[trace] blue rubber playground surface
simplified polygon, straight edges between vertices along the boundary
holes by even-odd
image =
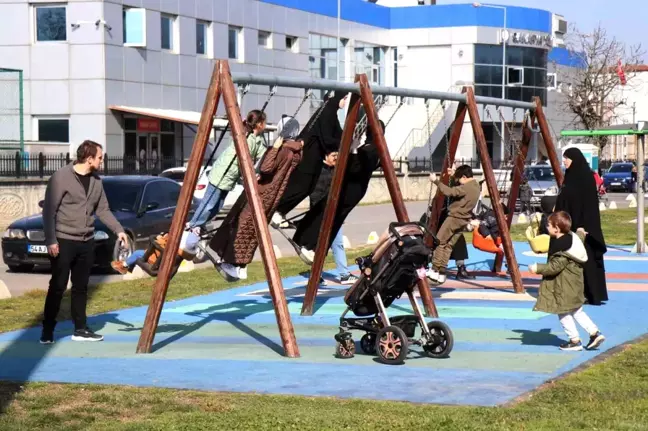
[[[603,307],[585,307],[608,339],[598,351],[562,352],[557,347],[565,339],[556,316],[531,311],[539,280],[524,273],[528,295],[516,295],[505,289],[511,285],[505,278],[481,277],[469,283],[451,281],[433,292],[441,318],[454,331],[455,347],[449,359],[430,359],[414,346],[405,364],[400,366],[381,365],[372,357],[358,352],[353,359],[341,360],[334,357],[338,319],[344,309],[343,298],[346,287],[331,284],[320,289],[314,317],[299,317],[306,281],[303,277],[286,278],[284,284],[301,354],[297,360],[283,357],[271,300],[265,283],[258,284],[165,304],[152,354],[136,356],[135,351],[147,307],[126,309],[91,317],[88,323],[107,338],[103,343],[76,343],[71,341],[72,326],[69,322],[58,324],[55,345],[39,345],[40,327],[0,335],[0,380],[109,384],[223,391],[408,401],[412,402],[492,406],[507,402],[572,369],[613,347],[641,336],[648,329],[648,258],[630,254],[627,250],[611,250],[606,257],[610,301]],[[545,258],[531,256],[525,244],[515,244],[522,272],[531,263]],[[388,309],[390,316],[412,312],[408,300],[404,297]],[[470,250],[474,270],[485,269],[491,256]],[[362,334],[356,332],[354,339],[358,342]]]

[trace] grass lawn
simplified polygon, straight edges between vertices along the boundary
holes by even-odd
[[[0,416],[0,430],[133,430],[290,429],[300,430],[351,429],[381,429],[514,430],[593,429],[648,430],[648,339],[581,372],[548,385],[528,399],[509,407],[493,408],[434,406],[372,401],[342,401],[337,399],[216,393],[108,386],[29,383],[23,386],[0,381],[0,405],[9,405],[8,410]],[[98,286],[90,293],[88,314],[148,304],[153,280],[146,279]],[[38,325],[45,292],[32,292],[22,297],[0,301],[0,332]],[[166,299],[170,301],[234,287],[226,283],[211,269],[177,274],[171,285]],[[633,210],[606,211],[602,215],[606,240],[612,244],[625,245],[634,244],[634,226],[626,222],[636,217]],[[281,259],[282,276],[295,275],[307,268],[296,258]],[[261,263],[253,263],[249,268],[249,284],[265,279]],[[399,382],[396,374],[392,382],[376,382],[376,390],[389,390],[389,386]],[[517,226],[513,228],[514,240],[521,240],[525,226]],[[365,249],[349,253],[349,260],[366,253]],[[69,318],[69,309],[63,308],[61,318]],[[70,300],[63,300],[64,307],[68,307]]]
[[[625,209],[611,210],[601,212],[601,221],[606,243],[610,245],[634,245],[636,242],[636,224],[630,221],[637,219],[637,214],[636,209]],[[513,226],[511,230],[513,241],[526,241],[525,231],[529,224],[519,224]]]

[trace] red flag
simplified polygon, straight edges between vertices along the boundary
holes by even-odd
[[[624,70],[623,69],[622,62],[620,58],[618,61],[617,68],[616,72],[620,80],[621,84],[621,85],[625,86],[627,82]]]

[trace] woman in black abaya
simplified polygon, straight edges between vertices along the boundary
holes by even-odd
[[[342,131],[338,117],[338,110],[344,108],[346,101],[347,93],[336,92],[332,95],[327,97],[317,119],[315,120],[316,113],[311,120],[316,122],[307,124],[297,140],[304,140],[304,144],[301,162],[292,173],[285,191],[278,206],[272,224],[280,224],[283,220],[283,216],[292,210],[314,191],[326,157],[331,158],[339,149]]]
[[[378,168],[380,163],[378,153],[373,136],[369,128],[367,128],[365,144],[349,155],[345,176],[340,193],[339,202],[332,227],[328,246],[329,248],[348,215],[358,205],[365,195],[374,171]],[[298,223],[298,227],[293,237],[294,241],[307,250],[314,251],[316,246],[327,202],[327,198],[321,198]],[[385,127],[384,123],[380,121],[383,131]]]
[[[566,170],[563,184],[557,199],[554,211],[564,211],[568,213],[573,221],[571,229],[574,233],[578,228],[582,228],[588,233],[584,242],[587,253],[588,259],[584,265],[585,295],[590,305],[599,305],[608,300],[604,263],[604,255],[607,250],[601,226],[597,188],[589,164],[580,150],[576,148],[570,148],[564,152],[563,157]]]

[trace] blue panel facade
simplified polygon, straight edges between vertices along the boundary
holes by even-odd
[[[501,27],[503,20],[503,11],[491,8],[476,8],[469,4],[424,6],[412,7],[389,8],[360,0],[341,0],[341,18],[345,20],[387,29],[435,28],[450,27],[480,26],[489,27]],[[519,7],[507,6],[507,27],[517,29],[551,33],[552,14],[548,11]],[[337,17],[337,0],[260,0],[267,3],[332,17]]]
[[[549,53],[548,60],[550,63],[554,63],[558,65],[570,67],[581,68],[585,68],[585,63],[582,57],[572,52],[565,48],[557,48],[552,49]]]

